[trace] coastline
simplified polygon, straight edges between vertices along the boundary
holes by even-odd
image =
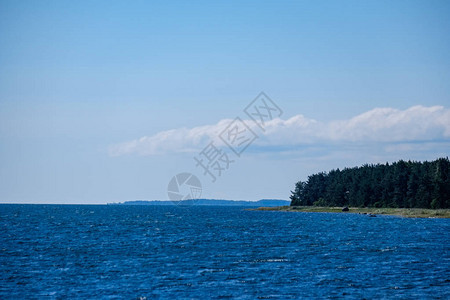
[[[412,208],[367,208],[349,207],[349,211],[342,211],[342,207],[328,207],[306,206],[279,206],[277,207],[261,207],[254,209],[250,209],[248,210],[263,211],[276,211],[299,212],[316,212],[339,213],[350,213],[365,214],[370,216],[383,215],[389,215],[410,218],[450,218],[450,209],[434,209]]]

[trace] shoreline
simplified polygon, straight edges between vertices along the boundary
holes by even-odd
[[[342,207],[328,207],[306,206],[280,206],[276,207],[261,207],[254,209],[248,209],[255,211],[276,211],[299,212],[319,212],[336,213],[365,214],[370,216],[385,215],[397,216],[401,217],[412,218],[450,218],[450,209],[436,209],[414,208],[367,208],[349,207],[349,211],[342,211]]]

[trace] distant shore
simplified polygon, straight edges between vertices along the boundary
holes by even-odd
[[[265,211],[278,211],[301,212],[317,212],[340,213],[351,213],[364,214],[372,216],[381,215],[391,215],[404,217],[411,218],[450,218],[450,209],[433,209],[411,208],[358,208],[350,207],[348,211],[342,211],[342,207],[328,207],[306,206],[280,206],[276,207],[261,207],[250,210]]]

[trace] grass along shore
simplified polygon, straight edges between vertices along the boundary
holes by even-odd
[[[450,218],[450,209],[434,209],[412,208],[358,208],[350,207],[348,211],[344,212],[341,207],[328,207],[306,206],[280,206],[278,207],[261,207],[250,210],[267,211],[279,211],[302,212],[317,212],[340,213],[355,213],[373,215],[392,215],[411,218]]]

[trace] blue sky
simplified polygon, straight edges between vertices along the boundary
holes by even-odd
[[[224,2],[148,1],[0,1],[0,203],[101,203],[139,199],[167,199],[166,189],[171,177],[180,172],[193,172],[203,182],[203,197],[236,199],[287,198],[295,182],[314,172],[368,163],[376,163],[404,159],[427,160],[449,155],[450,133],[450,3],[446,1],[231,1]],[[221,124],[238,116],[245,119],[243,108],[263,90],[284,110],[280,120],[270,125],[270,132],[257,131],[259,138],[214,184],[195,165],[193,158],[215,135]]]

